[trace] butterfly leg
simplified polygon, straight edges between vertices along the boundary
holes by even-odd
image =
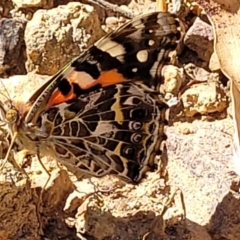
[[[28,174],[25,170],[24,168],[27,164],[28,166],[30,161],[31,161],[29,151],[25,149],[22,150],[16,153],[14,152],[13,162],[13,166],[14,164],[16,168],[17,167],[19,171],[23,173],[27,178],[29,181],[30,179],[30,178]]]
[[[25,165],[22,163],[26,163],[26,156],[29,155],[28,150],[26,150],[24,149],[17,153],[14,152],[14,157],[12,159],[12,163],[14,167],[18,169],[18,171],[23,173],[26,177],[28,181],[30,178],[28,174],[23,167]],[[0,172],[3,169],[8,161],[9,156],[12,148],[8,147],[8,151],[4,159],[3,158],[3,163],[0,167]]]
[[[26,171],[24,170],[23,166],[24,164],[22,163],[26,162],[23,160],[26,159],[26,156],[29,155],[29,151],[25,149],[22,150],[16,154],[14,154],[14,156],[12,160],[13,162],[14,167],[17,167],[19,171],[23,173],[27,178],[29,181],[29,177]],[[5,141],[6,140],[8,147],[8,149],[5,158],[3,159],[3,163],[0,167],[0,171],[4,168],[6,164],[9,160],[9,158],[12,148],[13,150],[13,145],[17,136],[17,132],[15,132],[12,137],[10,144],[9,145],[8,136],[7,134]]]
[[[17,136],[17,133],[14,133],[12,137],[11,141],[8,147],[8,150],[4,159],[3,158],[3,163],[0,167],[0,171],[3,169],[8,161],[12,148],[14,143]],[[8,140],[7,141],[8,143]]]
[[[7,134],[5,130],[1,128],[1,125],[0,127],[1,134],[0,141],[0,159],[3,159],[4,150],[7,149],[10,144],[9,139],[10,135],[8,132]]]
[[[167,178],[167,173],[168,157],[166,143],[167,142],[162,142],[162,154],[161,154],[158,166],[158,172],[160,176],[160,178],[166,179],[164,180],[167,181],[166,176]]]

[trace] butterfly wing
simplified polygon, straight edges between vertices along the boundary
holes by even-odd
[[[180,36],[179,23],[177,18],[173,14],[162,12],[155,12],[140,16],[128,22],[115,31],[102,38],[85,52],[68,64],[58,73],[47,82],[30,98],[29,102],[34,105],[25,118],[26,123],[35,123],[39,115],[46,107],[50,107],[69,100],[77,98],[80,94],[93,89],[130,81],[136,81],[141,82],[154,89],[158,89],[159,85],[162,83],[160,77],[161,70],[168,60],[168,52],[175,49]]]
[[[46,141],[50,144],[55,156],[59,160],[79,177],[86,176],[91,176],[100,177],[110,174],[116,175],[126,181],[133,182],[138,182],[147,170],[153,170],[156,166],[155,158],[156,154],[160,154],[161,142],[165,140],[164,128],[166,124],[166,112],[168,107],[155,92],[150,92],[142,86],[130,83],[126,83],[102,88],[83,95],[76,100],[54,106],[45,111],[38,120],[37,124],[42,132],[46,131],[51,133],[47,139],[40,139],[40,143]],[[43,144],[44,148],[47,146]]]
[[[164,127],[167,122],[167,116],[168,106],[154,90],[161,83],[159,76],[162,66],[166,64],[169,51],[175,48],[180,35],[177,18],[168,13],[155,12],[141,16],[127,23],[120,28],[100,40],[87,51],[75,59],[40,88],[32,97],[29,102],[33,104],[25,119],[25,127],[35,126],[34,131],[40,150],[48,149],[58,159],[78,176],[84,175],[101,177],[107,174],[114,174],[126,180],[133,182],[138,182],[146,171],[154,168],[155,164],[154,160],[156,155],[161,153],[161,143],[165,140]]]

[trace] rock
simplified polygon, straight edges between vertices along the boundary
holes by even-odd
[[[161,234],[155,232],[157,231],[150,231],[149,233],[145,234],[142,240],[166,240],[171,239],[172,234],[174,231],[174,238],[177,239],[182,239],[201,240],[210,240],[212,239],[204,227],[188,220],[185,220],[183,224],[187,227],[183,230],[181,225],[175,224],[177,225],[170,226],[170,228],[165,230],[166,231]],[[161,224],[162,220],[160,219],[158,220],[157,218],[153,221],[157,220],[160,222],[158,223],[153,222],[156,226],[156,230],[159,231],[161,228]],[[168,235],[165,233],[169,233]]]
[[[219,75],[216,73],[209,73],[211,72],[206,71],[204,68],[196,66],[196,65],[192,63],[189,63],[184,66],[184,72],[188,78],[192,79],[190,80],[195,80],[203,82],[208,81],[211,77],[211,80],[215,74],[216,76],[216,81],[220,80],[219,79]],[[212,75],[210,78],[210,76],[212,74]]]
[[[28,71],[36,70],[37,73],[45,75],[53,75],[74,57],[78,56],[83,50],[87,49],[88,46],[92,44],[104,34],[99,22],[98,17],[93,7],[75,2],[70,2],[72,3],[49,10],[39,10],[34,13],[32,20],[27,23],[25,34],[25,38],[27,50],[27,61],[26,66]]]
[[[23,37],[26,24],[26,21],[22,19],[12,19],[2,18],[0,21],[0,77],[5,77],[10,75],[19,74],[26,74],[25,63],[26,59],[25,52],[25,45]]]
[[[119,23],[119,19],[116,17],[107,17],[105,21],[106,26],[109,28],[113,29],[117,27]]]
[[[63,210],[63,208],[70,193],[74,192],[74,185],[70,179],[68,173],[64,170],[55,169],[51,172],[51,176],[48,182],[47,186],[45,186],[47,180],[46,176],[44,181],[43,177],[38,178],[39,180],[40,181],[35,181],[34,186],[35,187],[39,187],[43,189],[43,197],[44,207],[43,211],[49,212],[49,210],[53,210],[61,205]]]
[[[38,223],[36,207],[34,201],[36,201],[36,197],[34,193],[30,187],[30,182],[26,181],[22,181],[17,183],[7,182],[0,182],[0,190],[0,227],[1,230],[0,235],[1,239],[5,240],[10,239],[22,239],[23,235],[25,239],[40,239],[38,232],[39,225]],[[3,238],[4,234],[8,238]]]
[[[85,203],[84,202],[82,206],[80,206],[77,213],[76,230],[80,236],[80,234],[85,234],[89,236],[93,236],[93,239],[99,240],[103,240],[109,238],[110,238],[115,235],[116,235],[116,226],[114,222],[114,217],[109,213],[100,210],[100,206],[98,204],[98,200],[93,200],[87,199]]]
[[[209,69],[212,71],[220,71],[221,69],[218,57],[216,53],[217,52],[213,52],[213,53],[210,58],[209,65]]]
[[[29,99],[36,89],[42,85],[48,78],[49,80],[49,76],[46,76],[38,75],[34,73],[29,73],[26,75],[16,75],[5,79],[1,79],[3,86],[1,86],[0,91],[5,92],[6,90],[2,87],[4,86],[7,90],[9,97],[15,101],[21,101],[25,102]],[[7,99],[0,94],[0,100],[4,103]]]
[[[107,17],[105,21],[105,25],[102,25],[102,28],[105,32],[110,33],[108,32],[113,31],[115,30],[120,26],[126,22],[126,19],[121,18],[123,17],[116,18],[118,17],[110,16],[112,17]]]
[[[12,1],[17,7],[18,8],[24,9],[25,8],[49,8],[53,7],[54,1],[52,0],[12,0]]]
[[[175,66],[171,65],[166,65],[168,66],[164,66],[162,70],[162,74],[164,79],[164,91],[168,96],[169,94],[169,93],[175,96],[177,95],[182,84],[184,80],[184,77],[183,70]]]
[[[225,239],[239,239],[240,233],[240,225],[239,214],[240,210],[239,205],[240,205],[240,201],[239,186],[237,192],[230,191],[224,196],[222,200],[216,207],[216,211],[212,216],[211,220],[207,227],[208,232],[212,235],[212,239],[220,239],[223,235]],[[239,183],[239,178],[238,181]]]
[[[189,29],[186,34],[184,38],[184,43],[187,47],[196,52],[197,52],[198,56],[198,57],[207,62],[209,61],[210,57],[213,52],[213,42],[214,38],[212,26],[204,22],[199,18],[197,17],[193,24]]]
[[[204,122],[200,120],[195,120],[191,122],[192,128],[196,129],[194,134],[182,134],[178,133],[176,127],[170,127],[167,129],[168,139],[168,152],[169,160],[167,168],[168,169],[169,183],[171,186],[175,184],[182,190],[184,197],[184,201],[186,208],[187,223],[189,219],[192,226],[197,224],[206,228],[211,231],[211,237],[215,230],[223,229],[221,236],[227,239],[238,240],[240,235],[235,234],[235,237],[230,237],[229,233],[234,229],[239,228],[238,218],[240,206],[239,203],[239,197],[235,196],[236,205],[226,197],[228,196],[231,183],[231,177],[228,172],[233,169],[232,156],[232,137],[233,128],[231,119],[223,119],[210,122]],[[229,209],[237,210],[233,216]],[[209,239],[222,239],[218,237]],[[209,238],[200,238],[204,240]],[[194,240],[197,238],[191,238]]]
[[[189,220],[186,221],[187,228],[191,233],[192,240],[212,240],[211,236],[210,235],[205,228],[205,227],[198,224]]]
[[[74,239],[74,235],[73,231],[66,226],[65,219],[67,217],[63,210],[64,206],[69,195],[74,189],[74,185],[70,179],[68,174],[65,170],[61,170],[56,168],[48,174],[52,175],[51,176],[47,184],[48,176],[46,174],[35,174],[32,178],[32,188],[35,188],[39,195],[38,201],[40,201],[38,205],[39,207],[38,212],[39,210],[40,229],[45,236],[48,236],[48,239],[55,239],[61,235],[64,239],[67,235],[70,239]],[[49,230],[54,228],[54,231]]]
[[[90,5],[94,7],[95,11],[97,12],[98,18],[102,24],[105,20],[107,15],[106,10],[107,9],[105,9],[99,5],[97,4],[91,3]],[[82,0],[81,3],[85,4],[89,4],[90,3],[86,0]]]
[[[172,194],[166,193],[168,187],[164,184],[160,187],[161,180],[158,173],[150,173],[148,181],[144,181],[138,185],[134,186],[124,183],[124,186],[115,185],[118,181],[112,176],[107,176],[101,179],[92,178],[91,180],[95,187],[85,184],[86,180],[77,183],[79,188],[69,196],[66,213],[70,212],[75,213],[75,219],[71,218],[67,220],[67,224],[72,227],[75,226],[78,235],[88,236],[91,239],[101,240],[109,238],[116,239],[123,239],[134,240],[138,238],[143,240],[142,236],[146,234],[154,223],[155,221],[160,229],[154,229],[157,234],[165,231],[170,231],[166,234],[169,238],[171,229],[181,228],[185,224],[179,220],[183,218],[184,212],[181,195],[181,191],[175,191],[171,189]],[[114,185],[105,195],[98,187],[102,187],[105,186]],[[176,239],[181,239],[181,231],[176,233]],[[184,232],[185,237],[189,237],[189,232]],[[161,222],[158,221],[160,215]],[[141,224],[141,228],[137,227]]]
[[[177,132],[183,135],[194,134],[196,131],[196,129],[194,129],[191,123],[185,122],[184,122],[180,124],[181,123],[177,122],[175,124],[174,122],[175,129],[176,127]]]
[[[192,85],[192,86],[183,93],[181,97],[184,109],[184,112],[186,116],[191,117],[198,113],[203,114],[207,114],[217,112],[221,112],[227,108],[228,104],[227,98],[223,90],[220,88],[219,83],[215,82],[208,82],[210,83],[205,83]]]
[[[0,230],[0,239],[6,240],[9,239],[9,234],[7,230]]]
[[[6,17],[6,18],[10,18],[11,16],[11,10],[14,8],[13,3],[12,1],[6,0],[1,0],[0,3],[0,19]]]

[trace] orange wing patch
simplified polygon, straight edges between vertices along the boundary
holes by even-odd
[[[53,106],[64,102],[72,99],[76,98],[76,94],[73,91],[73,87],[71,83],[71,88],[70,92],[66,95],[63,95],[60,90],[55,91],[52,95],[49,101],[48,102],[47,106],[48,108]]]
[[[128,81],[130,80],[125,79],[123,75],[119,73],[118,73],[116,69],[112,69],[114,70],[103,72],[102,73],[98,79],[96,80],[97,84],[101,84],[104,87],[109,86],[115,84],[121,83],[123,82]]]
[[[124,82],[129,80],[125,79],[123,75],[118,72],[117,69],[113,69],[113,70],[102,72],[98,79],[93,79],[90,75],[85,72],[80,72],[74,71],[68,74],[65,77],[69,82],[71,86],[71,89],[67,95],[63,95],[61,91],[60,90],[56,90],[52,95],[47,105],[47,107],[51,107],[58,104],[62,103],[66,101],[71,100],[77,97],[74,91],[72,82],[78,84],[81,89],[84,90],[90,89],[95,86],[99,84],[103,87],[105,87],[116,84]]]

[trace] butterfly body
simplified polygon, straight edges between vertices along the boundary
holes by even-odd
[[[1,119],[6,122],[12,137],[16,136],[16,140],[33,154],[38,153],[42,156],[50,155],[62,163],[79,178],[92,176],[100,177],[110,174],[116,175],[126,181],[139,182],[146,171],[154,169],[157,163],[155,158],[163,149],[162,143],[166,140],[164,129],[167,124],[169,106],[156,90],[161,85],[160,72],[167,60],[169,51],[174,49],[179,38],[178,22],[175,17],[167,13],[156,12],[139,17],[100,40],[87,51],[75,59],[38,89],[29,100],[25,109],[16,104],[6,110],[1,104]]]

